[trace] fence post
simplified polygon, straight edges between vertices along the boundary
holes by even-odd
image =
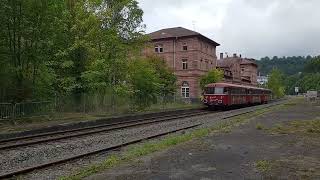
[[[55,93],[54,104],[53,111],[56,111],[57,105],[57,93]]]
[[[84,100],[83,101],[84,113],[86,113],[86,94],[84,92],[83,97]]]
[[[13,107],[13,119],[15,119],[16,115],[16,104],[14,104]]]

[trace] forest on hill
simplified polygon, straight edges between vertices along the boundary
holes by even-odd
[[[275,68],[279,69],[280,71],[286,75],[293,75],[303,71],[304,70],[304,66],[312,59],[312,56],[301,56],[283,57],[279,57],[275,56],[271,58],[267,57],[261,58],[261,59],[257,61],[258,67],[258,72],[262,75],[267,75]]]
[[[299,86],[299,92],[303,93],[310,90],[320,90],[320,56],[310,57],[312,56],[301,57],[303,56],[294,57],[296,56],[290,57],[277,58],[276,56],[271,59],[267,57],[263,58],[259,61],[257,61],[261,75],[271,75],[276,74],[276,78],[279,83],[284,91],[283,93],[290,94],[295,94],[294,88]]]

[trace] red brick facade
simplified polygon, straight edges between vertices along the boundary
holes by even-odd
[[[177,28],[173,28],[165,29],[158,31],[149,34],[151,41],[150,43],[144,51],[144,55],[156,54],[159,56],[164,58],[169,67],[173,69],[175,74],[177,77],[177,90],[181,95],[182,97],[191,98],[197,98],[201,95],[201,91],[199,85],[199,81],[201,76],[205,74],[210,70],[216,68],[217,59],[216,54],[216,48],[219,44],[208,38],[198,33],[184,28],[179,27]]]
[[[228,83],[247,85],[253,86],[257,86],[257,64],[256,64],[254,59],[251,59],[239,57],[235,55],[232,57],[227,57],[225,58],[221,57],[223,55],[220,55],[221,59],[219,59],[217,64],[217,68],[223,70],[224,72],[224,82],[230,82]]]

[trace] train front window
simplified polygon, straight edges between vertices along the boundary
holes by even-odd
[[[209,87],[205,88],[205,94],[224,94],[224,88],[218,87]]]
[[[224,94],[224,88],[216,87],[214,93],[215,94]]]

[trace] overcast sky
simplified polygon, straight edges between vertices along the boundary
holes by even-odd
[[[138,0],[140,6],[144,11],[144,23],[146,24],[148,33],[154,31],[164,28],[181,26],[198,32],[208,37],[221,44],[217,51],[217,55],[221,52],[228,52],[230,55],[234,53],[240,53],[247,57],[259,58],[266,56],[293,56],[320,55],[320,0]]]

